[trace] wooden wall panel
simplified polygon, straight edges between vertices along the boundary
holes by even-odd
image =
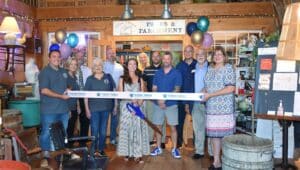
[[[273,32],[276,28],[274,22],[275,20],[273,7],[271,2],[251,2],[247,3],[216,3],[194,4],[177,4],[171,5],[172,14],[176,17],[173,18],[183,18],[188,22],[192,21],[196,22],[197,18],[202,15],[208,16],[210,20],[210,26],[208,31],[245,30],[262,30],[265,32]],[[101,38],[104,39],[108,37],[112,37],[112,24],[113,20],[119,20],[121,15],[124,10],[124,6],[120,5],[101,5],[97,6],[91,6],[57,8],[37,8],[37,20],[39,20],[39,30],[43,38],[44,49],[48,49],[47,32],[54,32],[59,29],[63,28],[67,31],[93,31],[101,33]],[[157,19],[161,14],[164,5],[150,4],[152,5],[132,5],[132,6],[136,19]],[[190,42],[190,37],[186,35],[181,37],[185,44]],[[43,54],[43,65],[47,64],[47,54]],[[121,40],[123,37],[115,37],[115,40]],[[139,37],[143,39],[148,37]]]
[[[8,10],[9,12],[17,14],[21,16],[26,16],[30,18],[35,18],[35,14],[36,14],[35,8],[29,6],[19,1],[15,0],[7,0],[7,6],[5,6],[5,4],[6,0],[0,0],[0,9],[3,10]]]
[[[40,30],[43,34],[43,48],[46,49],[48,48],[47,33],[50,32],[54,32],[59,29],[63,28],[67,31],[93,31],[102,33],[100,38],[105,39],[112,36],[112,21],[86,21],[82,22],[78,21],[69,22],[65,21],[61,21],[57,22],[40,22]],[[251,17],[249,18],[222,18],[218,19],[210,18],[210,26],[208,31],[222,31],[231,30],[229,31],[236,30],[262,30],[265,32],[271,32],[275,30],[274,23],[274,18],[270,17],[260,18]],[[186,44],[190,43],[190,36],[186,35],[181,37],[185,45]],[[140,37],[131,37],[133,41],[146,40],[148,36]],[[127,37],[115,37],[114,40],[117,41],[125,41]],[[47,64],[47,54],[43,54],[43,61],[44,61],[43,65]],[[190,19],[186,22],[197,21],[194,19]],[[169,35],[170,39],[173,39],[173,37]],[[176,36],[175,39],[179,39]],[[165,36],[164,38],[169,38]]]

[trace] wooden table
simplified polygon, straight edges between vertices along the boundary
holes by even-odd
[[[295,121],[300,121],[300,116],[283,116],[275,115],[259,114],[255,114],[256,117],[262,119],[276,120],[280,121],[280,123],[283,129],[282,136],[282,163],[275,165],[275,167],[279,167],[278,166],[284,169],[284,170],[289,169],[298,169],[294,165],[288,164],[288,128],[294,120]]]

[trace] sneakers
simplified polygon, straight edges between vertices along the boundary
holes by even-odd
[[[161,148],[164,149],[165,149],[165,143],[161,143]]]
[[[161,154],[162,154],[162,149],[158,147],[157,147],[149,154],[152,156],[157,156]]]
[[[95,157],[107,157],[106,153],[103,151],[98,151],[100,152],[96,151],[94,154]]]
[[[149,154],[152,156],[157,156],[161,154],[162,154],[162,149],[158,147],[157,147]],[[172,156],[177,159],[181,158],[181,156],[179,150],[175,148],[176,149],[172,149]]]
[[[181,157],[179,150],[177,148],[173,148],[175,149],[172,149],[172,156],[177,159],[180,159]]]
[[[115,145],[117,145],[117,141],[116,140],[112,140],[111,139],[110,144]]]
[[[71,159],[80,159],[80,156],[77,154],[73,153],[72,155],[71,153]]]
[[[191,157],[194,159],[200,159],[204,157],[204,156],[205,155],[196,153]]]
[[[106,153],[104,151],[100,151],[100,155],[103,157],[107,157]]]
[[[42,159],[40,163],[40,167],[48,167],[49,166],[47,158],[43,158],[45,159]]]

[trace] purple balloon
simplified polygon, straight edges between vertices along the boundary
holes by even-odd
[[[64,44],[61,44],[60,48],[61,58],[64,59],[69,57],[69,55],[70,57],[72,53],[72,49],[68,44],[62,43]]]
[[[206,32],[206,34],[205,32],[203,36],[202,47],[206,48],[210,48],[212,46],[214,41],[212,35]]]

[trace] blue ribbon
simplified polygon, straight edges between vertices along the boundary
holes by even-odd
[[[145,120],[145,116],[143,112],[141,110],[139,106],[134,106],[134,104],[132,103],[127,103],[126,106],[129,112],[135,112],[135,115],[144,120]]]

